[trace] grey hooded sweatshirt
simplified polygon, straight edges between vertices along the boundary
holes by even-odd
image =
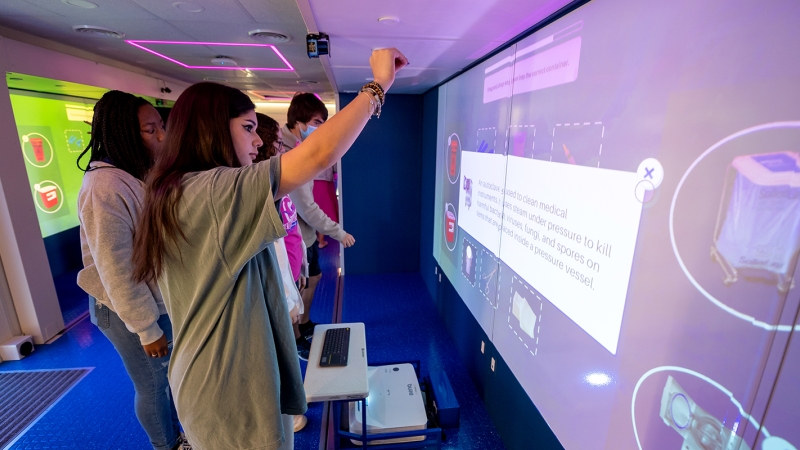
[[[116,313],[132,333],[137,333],[143,346],[159,340],[164,333],[157,324],[160,315],[167,313],[160,291],[156,283],[137,283],[132,280],[132,254],[133,232],[143,204],[146,189],[141,181],[124,171],[104,162],[91,162],[89,171],[85,174],[78,197],[81,248],[84,267],[78,274],[77,283],[83,290]]]

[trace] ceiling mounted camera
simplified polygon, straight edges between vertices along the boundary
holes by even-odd
[[[310,58],[317,58],[320,56],[330,54],[329,37],[327,34],[321,33],[316,34],[307,34],[307,53]]]

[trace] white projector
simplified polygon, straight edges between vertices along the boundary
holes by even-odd
[[[368,367],[369,394],[367,400],[367,435],[427,429],[427,418],[424,403],[415,371],[411,364],[400,364],[396,365]],[[362,434],[362,402],[350,402],[349,407],[349,432]],[[411,437],[368,441],[370,445],[419,441],[423,440],[424,436]],[[359,440],[351,440],[355,445],[362,445]]]

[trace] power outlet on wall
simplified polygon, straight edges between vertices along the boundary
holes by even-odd
[[[491,369],[493,373],[495,370],[495,360],[492,356],[491,361]]]
[[[485,343],[483,340],[481,343],[481,353],[484,354],[485,352]]]

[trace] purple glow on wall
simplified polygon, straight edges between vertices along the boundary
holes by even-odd
[[[186,68],[193,69],[232,70],[270,71],[294,71],[293,67],[288,61],[274,45],[266,44],[242,43],[197,42],[169,41],[133,40],[126,40],[127,43],[157,56]],[[286,66],[285,68],[275,67],[237,67],[205,66],[194,66],[186,64],[149,48],[142,44],[171,45],[194,45],[217,46],[246,47],[264,47],[271,48]]]

